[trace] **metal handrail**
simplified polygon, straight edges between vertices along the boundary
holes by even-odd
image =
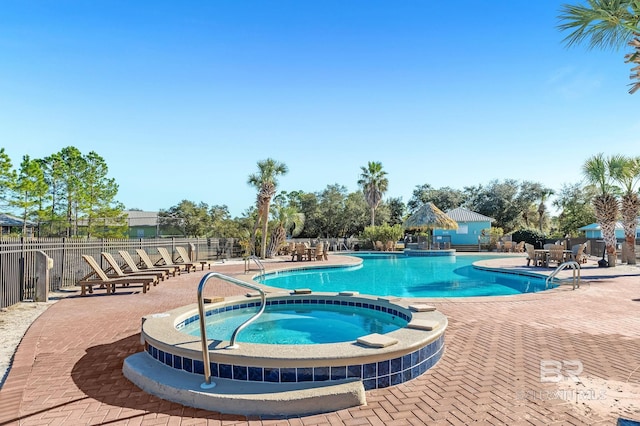
[[[574,291],[577,283],[578,289],[580,286],[580,273],[581,267],[579,263],[575,261],[569,261],[561,263],[546,279],[544,286],[548,288],[549,284],[556,275],[561,271],[571,266],[573,273],[573,281],[572,283]],[[576,279],[576,269],[577,271],[577,282]]]
[[[201,386],[203,388],[211,388],[215,386],[211,381],[211,373],[210,360],[207,341],[205,319],[204,302],[203,293],[205,285],[210,278],[218,278],[224,281],[243,287],[258,291],[261,297],[261,305],[259,311],[253,316],[236,328],[232,335],[230,345],[226,349],[234,349],[238,347],[235,343],[236,338],[238,333],[256,319],[264,312],[266,305],[266,296],[264,291],[256,285],[241,281],[232,277],[216,272],[210,272],[203,276],[198,287],[197,293],[201,339],[205,381]]]
[[[258,257],[254,255],[251,255],[246,259],[245,264],[245,273],[249,271],[249,269],[248,265],[249,261],[253,260],[259,268],[262,275],[263,274],[265,273],[265,269],[264,264],[260,261]]]

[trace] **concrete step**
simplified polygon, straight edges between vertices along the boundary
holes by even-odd
[[[214,378],[215,387],[203,390],[204,376],[177,370],[155,360],[144,351],[127,357],[123,365],[123,375],[144,391],[160,398],[187,406],[229,414],[251,415],[271,417],[282,417],[294,415],[309,415],[335,411],[355,406],[366,405],[365,391],[362,382],[357,379],[338,381],[281,384],[271,383],[242,381]]]

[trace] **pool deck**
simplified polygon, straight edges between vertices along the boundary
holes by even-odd
[[[613,268],[597,268],[597,258],[591,258],[582,270],[582,286],[574,291],[569,285],[537,294],[470,298],[425,299],[449,318],[445,353],[437,364],[417,379],[389,388],[367,391],[367,405],[312,416],[272,419],[215,413],[186,407],[157,398],[140,390],[123,376],[122,363],[127,356],[141,351],[139,332],[142,317],[195,302],[197,285],[207,270],[174,277],[143,294],[135,287],[120,289],[112,296],[99,291],[96,295],[80,297],[76,291],[51,305],[30,327],[17,350],[11,370],[0,392],[0,425],[85,425],[108,424],[145,425],[243,424],[262,425],[376,425],[458,424],[611,425],[620,417],[640,420],[640,266],[619,265]],[[552,273],[552,268],[527,268],[524,255],[503,255],[483,262],[483,266],[503,268],[516,273]],[[268,271],[291,266],[349,263],[349,257],[330,255],[328,262],[288,262],[285,258],[264,263]],[[217,282],[207,285],[206,297],[242,295],[247,291]],[[240,261],[213,265],[214,271],[242,277],[245,266]],[[578,383],[568,379],[577,372]]]

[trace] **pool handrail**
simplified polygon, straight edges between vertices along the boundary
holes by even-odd
[[[580,273],[581,267],[579,263],[575,261],[568,261],[560,264],[545,280],[545,287],[548,288],[550,283],[552,283],[557,274],[561,271],[567,268],[571,268],[573,272],[573,276],[572,285],[574,290],[580,287]],[[577,278],[576,275],[576,270],[577,272]]]
[[[208,272],[201,280],[198,286],[197,294],[199,315],[199,320],[202,348],[202,352],[204,368],[205,383],[200,386],[203,388],[211,388],[215,386],[211,381],[211,373],[210,360],[207,341],[203,293],[205,285],[210,278],[217,278],[239,286],[258,291],[261,297],[261,304],[258,312],[236,328],[232,335],[230,343],[227,349],[234,349],[238,347],[235,343],[236,338],[238,333],[256,319],[264,312],[266,305],[266,297],[265,293],[260,287],[217,272]]]
[[[250,269],[249,265],[251,260],[253,260],[260,270],[260,271],[263,276],[265,272],[265,268],[264,265],[256,255],[252,255],[245,259],[245,273],[247,273]]]

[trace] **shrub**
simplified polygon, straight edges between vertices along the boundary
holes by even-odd
[[[541,248],[541,244],[545,239],[545,235],[539,231],[534,229],[524,229],[516,231],[512,234],[512,241],[516,242],[525,241],[525,242],[533,245],[537,248]]]
[[[403,227],[399,224],[391,226],[385,223],[385,224],[378,226],[367,226],[359,237],[364,240],[365,240],[372,245],[373,248],[375,241],[380,241],[384,244],[388,241],[398,241],[404,234]],[[369,244],[365,245],[369,248]]]

